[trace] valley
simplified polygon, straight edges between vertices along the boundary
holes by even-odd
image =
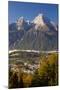
[[[34,71],[39,68],[39,64],[41,63],[39,63],[42,56],[43,58],[45,56],[47,59],[48,55],[55,53],[59,53],[56,51],[43,51],[29,50],[12,50],[10,51],[9,52],[9,67],[14,68],[16,66],[20,67],[21,68],[23,72],[30,73],[34,74],[33,73]]]
[[[37,51],[35,51],[31,50],[33,51],[27,50],[12,50],[14,51],[10,51],[9,56],[9,66],[14,67],[16,65],[17,65],[24,71],[22,72],[31,73],[33,74],[34,71],[38,68],[39,62],[39,57],[40,53]]]

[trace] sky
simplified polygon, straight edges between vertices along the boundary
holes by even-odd
[[[10,1],[8,3],[8,20],[9,24],[12,23],[16,22],[17,19],[22,16],[27,20],[33,21],[32,20],[40,13],[41,13],[48,17],[50,19],[57,24],[58,22],[58,5],[56,4],[49,4],[35,3],[22,2]]]

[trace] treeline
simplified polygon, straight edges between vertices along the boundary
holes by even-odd
[[[17,72],[12,72],[9,68],[9,88],[19,88],[30,87],[34,87],[49,86],[54,86],[58,85],[58,54],[56,53],[52,53],[54,54],[42,55],[40,58],[39,67],[32,76],[32,74],[24,74],[19,68],[19,71]]]

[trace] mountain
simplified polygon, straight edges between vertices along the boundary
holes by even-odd
[[[24,50],[28,49],[32,50],[30,49],[37,50],[44,50],[42,51],[57,50],[58,48],[58,29],[54,22],[52,21],[47,17],[42,14],[40,14],[34,18],[35,19],[30,22],[29,20],[25,20],[23,19],[25,18],[21,17],[17,20],[16,25],[13,24],[12,26],[10,25],[9,31],[11,34],[9,36],[9,42],[10,44],[9,48],[12,49],[24,49]],[[11,29],[10,28],[13,28],[13,30]],[[12,40],[12,43],[10,43],[11,42]]]
[[[9,48],[12,49],[15,45],[16,43],[20,41],[22,37],[26,32],[26,31],[30,29],[32,25],[31,24],[29,21],[24,20],[24,19],[25,18],[22,17],[18,18],[19,19],[15,22],[17,23],[13,23],[9,25]]]
[[[24,34],[24,30],[20,30],[20,32],[17,27],[16,23],[13,23],[9,25],[9,48],[11,49],[14,45],[17,40],[21,41],[20,40],[21,38]]]
[[[17,21],[16,25],[17,23],[17,29],[20,30],[26,30],[27,31],[30,27],[30,26],[29,22],[24,20],[24,17],[20,17]]]

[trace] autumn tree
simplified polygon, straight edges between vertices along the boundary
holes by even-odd
[[[53,53],[51,54],[43,55],[43,56],[40,60],[40,61],[39,67],[34,74],[34,76],[32,80],[31,86],[35,87],[36,86],[53,86],[58,85],[58,54],[57,53]]]

